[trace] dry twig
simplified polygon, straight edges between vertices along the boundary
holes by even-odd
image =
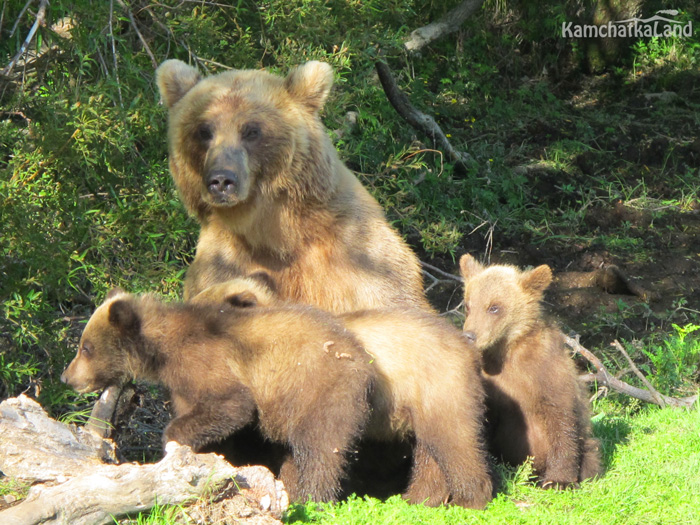
[[[655,399],[655,403],[662,407],[666,407],[666,404],[659,393],[651,384],[634,363],[619,341],[615,340],[612,344],[625,358],[628,362],[631,369],[647,388]]]

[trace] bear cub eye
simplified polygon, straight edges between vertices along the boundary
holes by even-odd
[[[262,131],[260,125],[256,123],[249,123],[243,127],[241,135],[243,140],[250,141],[254,141],[260,138]]]
[[[213,132],[212,128],[209,124],[203,123],[197,127],[194,135],[197,140],[203,143],[209,142],[213,137]]]
[[[93,348],[90,344],[86,342],[79,348],[81,354],[89,358],[93,352]]]
[[[492,305],[487,309],[488,313],[493,314],[499,314],[501,310],[501,307],[498,305]]]

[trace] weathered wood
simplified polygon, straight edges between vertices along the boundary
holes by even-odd
[[[86,428],[102,438],[109,438],[113,427],[112,421],[122,389],[120,386],[113,385],[104,390],[95,404],[91,412],[90,418],[86,425]]]
[[[430,43],[444,36],[457,30],[464,22],[468,18],[479,9],[485,0],[464,0],[438,20],[425,26],[419,28],[411,32],[408,38],[404,44],[405,49],[410,52],[415,53]]]
[[[0,403],[0,470],[7,476],[33,483],[60,479],[85,469],[101,466],[106,462],[117,463],[114,443],[98,437],[82,428],[61,423],[49,418],[41,405],[23,394],[17,398],[10,398]]]
[[[87,431],[51,420],[36,402],[24,395],[0,403],[0,469],[5,475],[35,482],[52,482],[33,485],[25,501],[0,512],[0,524],[33,525],[38,523],[79,525],[113,523],[113,518],[147,510],[156,505],[182,504],[212,493],[229,484],[248,501],[247,511],[240,516],[231,516],[242,522],[246,516],[264,517],[268,523],[273,522],[289,504],[281,483],[265,467],[249,467],[237,469],[215,454],[194,454],[190,448],[173,443],[167,445],[165,458],[155,464],[142,465],[135,463],[118,465],[103,463],[105,448],[114,452],[113,444]]]

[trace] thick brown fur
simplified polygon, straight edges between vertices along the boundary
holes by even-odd
[[[203,305],[164,304],[153,297],[115,293],[93,313],[84,331],[77,354],[62,376],[62,380],[81,392],[94,391],[136,378],[164,385],[170,392],[175,416],[164,431],[163,442],[173,441],[190,446],[196,451],[256,421],[264,438],[287,445],[289,451],[288,468],[283,468],[283,480],[292,499],[335,500],[339,493],[349,451],[365,426],[369,414],[368,397],[371,391],[373,371],[369,356],[353,336],[330,316],[316,309],[298,306],[284,306],[272,308],[234,309]],[[332,343],[333,354],[325,350]]]
[[[492,499],[492,478],[482,434],[482,425],[484,414],[484,394],[479,375],[479,363],[474,353],[470,351],[461,332],[434,314],[413,308],[387,308],[340,314],[336,317],[363,345],[365,349],[373,358],[375,388],[371,397],[372,416],[364,436],[381,442],[398,438],[415,440],[413,472],[406,496],[410,502],[437,505],[447,502],[473,508],[482,508]],[[270,287],[270,281],[259,275],[236,279],[210,287],[191,300],[195,303],[229,304],[235,307],[266,307],[285,304]],[[329,344],[328,352],[334,354],[340,350]],[[279,332],[283,339],[288,334]]]
[[[336,312],[397,305],[430,308],[423,294],[421,273],[417,257],[387,222],[381,208],[339,158],[318,116],[334,81],[330,65],[311,61],[291,71],[285,78],[256,70],[234,70],[203,78],[193,68],[178,60],[168,60],[157,69],[157,83],[169,114],[170,169],[184,204],[202,225],[194,261],[187,272],[184,294],[186,301],[211,285],[263,270],[272,276],[282,298]]]
[[[494,455],[512,464],[519,464],[533,456],[533,465],[541,486],[563,488],[600,474],[599,441],[592,436],[588,403],[578,381],[573,361],[566,352],[561,331],[544,317],[541,307],[542,296],[552,279],[550,267],[543,265],[529,271],[521,271],[515,267],[503,265],[483,266],[468,254],[460,259],[460,269],[465,281],[465,335],[482,359],[482,375],[486,390],[489,445]]]

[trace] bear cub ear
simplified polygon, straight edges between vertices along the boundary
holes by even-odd
[[[201,77],[198,71],[193,67],[179,60],[172,59],[164,62],[156,69],[156,81],[162,98],[164,102],[169,109],[173,107],[184,95],[198,83]]]
[[[257,296],[253,293],[249,291],[244,291],[229,295],[225,298],[225,302],[234,307],[239,308],[247,308],[254,307],[258,305],[258,300]]]
[[[552,280],[552,271],[548,265],[542,265],[523,273],[521,277],[521,283],[524,289],[543,293],[550,284]]]
[[[121,288],[119,287],[115,287],[111,289],[110,289],[105,298],[105,302],[106,301],[115,297],[118,295],[127,293]]]
[[[460,259],[460,271],[465,281],[472,278],[483,271],[485,267],[477,261],[474,257],[469,254],[464,254]]]
[[[291,96],[299,101],[310,109],[314,113],[320,111],[326,101],[333,83],[333,70],[329,64],[317,61],[311,61],[292,70],[285,79],[284,83],[285,89],[289,92]]]
[[[124,335],[131,335],[140,332],[140,318],[133,302],[127,299],[116,299],[109,305],[108,316],[109,323],[120,331]]]

